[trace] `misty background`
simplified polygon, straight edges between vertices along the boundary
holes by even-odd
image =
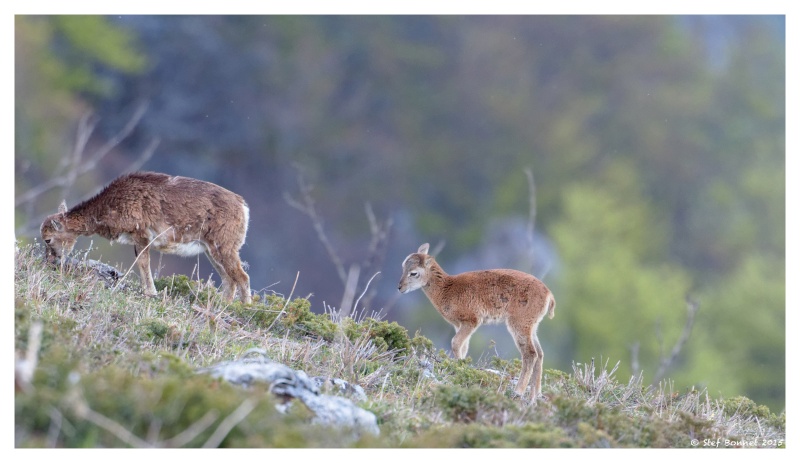
[[[539,325],[546,367],[570,371],[573,362],[621,362],[616,376],[622,381],[641,370],[647,383],[669,378],[676,392],[705,387],[713,395],[745,395],[779,413],[785,404],[785,17],[781,16],[15,16],[15,237],[25,243],[36,239],[42,218],[54,212],[63,198],[70,207],[91,196],[116,176],[135,168],[209,180],[244,196],[251,209],[250,229],[242,253],[255,291],[310,297],[314,312],[341,308],[349,274],[361,314],[377,313],[427,337],[448,351],[453,331],[420,292],[398,295],[401,261],[427,241],[449,274],[484,268],[511,267],[540,276],[556,295],[556,317]],[[480,327],[471,340],[472,359],[519,356],[504,326]],[[133,262],[133,248],[96,238],[82,238],[75,248],[126,271]],[[153,268],[161,276],[179,273],[206,279],[213,270],[206,259],[154,255]]]

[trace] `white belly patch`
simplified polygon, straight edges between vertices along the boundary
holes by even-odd
[[[206,248],[201,242],[197,241],[193,241],[188,243],[177,243],[169,245],[161,252],[167,252],[177,254],[183,256],[193,256],[205,252]]]
[[[116,239],[117,242],[124,244],[131,244],[131,245],[135,244],[130,234],[126,233],[121,233]]]
[[[175,254],[186,257],[197,255],[206,251],[206,247],[202,242],[197,240],[184,243],[180,243],[170,242],[171,236],[167,236],[169,232],[159,235],[152,230],[148,230],[152,241],[150,248],[166,254]],[[134,245],[136,244],[132,237],[129,233],[122,233],[114,240],[120,243]]]

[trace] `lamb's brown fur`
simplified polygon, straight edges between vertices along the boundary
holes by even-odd
[[[222,279],[225,299],[232,300],[238,290],[241,301],[251,303],[248,275],[242,267],[238,252],[245,241],[249,218],[249,208],[241,196],[212,183],[194,179],[151,172],[137,172],[116,178],[98,194],[68,210],[65,203],[61,204],[57,213],[47,217],[41,225],[41,236],[46,244],[48,261],[53,261],[71,253],[78,236],[99,235],[112,241],[133,244],[145,294],[153,296],[156,292],[150,268],[150,248],[161,252],[189,256],[204,252]]]
[[[421,246],[417,252],[408,256],[402,264],[403,272],[398,288],[401,294],[421,288],[436,309],[456,330],[451,347],[455,357],[461,359],[466,357],[470,337],[481,324],[505,322],[522,356],[522,371],[515,390],[518,395],[523,396],[531,377],[534,378],[532,396],[534,400],[541,394],[541,383],[543,359],[543,352],[536,333],[538,325],[546,314],[553,319],[556,300],[544,283],[531,275],[517,270],[501,269],[473,271],[451,276],[442,269],[432,256],[427,254],[429,247],[427,243]]]

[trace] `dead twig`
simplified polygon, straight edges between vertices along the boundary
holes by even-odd
[[[217,314],[212,313],[211,311],[196,304],[192,304],[192,309],[199,314],[207,317],[209,321],[215,325],[219,325],[225,328],[230,327],[230,323],[222,318],[224,311]]]
[[[244,419],[255,409],[259,402],[251,398],[247,398],[242,404],[220,423],[216,430],[202,446],[204,448],[218,448],[224,439],[235,426]]]
[[[293,285],[289,295],[286,299],[284,305],[281,310],[276,316],[276,317],[273,321],[265,331],[265,332],[269,332],[270,330],[285,312],[286,308],[290,302],[298,280],[299,278],[299,271],[298,271]]]
[[[136,256],[133,262],[127,271],[118,279],[116,284],[111,290],[112,292],[116,290],[124,280],[131,271],[138,261],[138,260],[142,253],[150,247],[152,243],[156,241],[160,237],[174,228],[171,226],[166,229],[153,238]]]
[[[376,272],[368,281],[363,291],[353,306],[353,312],[356,313],[357,311],[358,305],[361,300],[364,296],[368,289],[370,284],[372,281],[380,272]],[[365,311],[367,307],[365,303],[364,309]],[[362,313],[362,317],[358,317],[362,319],[363,315]]]
[[[163,441],[158,447],[178,448],[187,445],[200,434],[210,427],[215,422],[219,415],[218,410],[209,410],[204,416],[177,435],[170,439]]]
[[[670,356],[666,357],[661,353],[659,365],[651,384],[659,383],[664,377],[679,355],[688,340],[692,330],[696,314],[699,308],[699,304],[688,296],[686,297],[687,309],[687,318],[681,335],[673,347]]]

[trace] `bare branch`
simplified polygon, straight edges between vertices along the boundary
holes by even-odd
[[[147,110],[148,104],[146,103],[142,103],[137,108],[132,116],[123,128],[103,145],[94,155],[91,160],[94,163],[96,159],[98,160],[106,155],[132,133]]]
[[[386,255],[391,229],[393,222],[391,217],[387,218],[385,222],[379,222],[374,213],[371,205],[368,201],[365,205],[365,210],[368,220],[370,228],[371,238],[367,257],[364,262],[364,268],[366,272],[375,272],[380,273],[379,269],[382,268]],[[365,306],[370,304],[377,291],[378,290],[374,289],[366,295],[364,302]]]
[[[370,244],[368,250],[368,255],[365,261],[365,268],[370,269],[381,268],[385,255],[390,232],[393,222],[390,216],[384,223],[379,223],[373,211],[371,204],[368,201],[365,205],[365,210],[368,220],[370,228],[371,238]]]
[[[325,233],[321,218],[317,212],[313,198],[311,195],[311,188],[304,180],[302,173],[298,172],[297,179],[298,186],[301,194],[301,201],[297,201],[285,192],[284,197],[288,204],[307,215],[310,219],[319,239],[325,248],[336,269],[338,276],[344,285],[347,281],[347,273],[341,260],[333,248]]]
[[[147,104],[141,104],[123,128],[102,146],[84,163],[80,163],[86,145],[96,125],[94,121],[90,123],[86,117],[82,118],[79,126],[75,149],[68,164],[68,171],[56,176],[18,196],[15,201],[15,207],[33,200],[50,190],[57,187],[62,187],[68,190],[80,176],[96,168],[97,164],[132,132],[141,119],[147,108]]]
[[[342,319],[349,317],[359,278],[361,267],[353,263],[350,267],[339,311],[339,317]]]
[[[137,171],[154,155],[156,149],[160,143],[160,138],[154,138],[148,145],[135,161],[124,170],[123,173],[129,173]]]
[[[669,369],[675,361],[688,340],[693,326],[696,314],[699,308],[698,302],[694,301],[688,296],[686,297],[687,309],[687,318],[681,335],[674,346],[669,357],[661,356],[660,364],[651,384],[655,384],[662,380]]]
[[[77,178],[77,169],[79,165],[87,144],[95,128],[98,121],[93,118],[90,122],[90,114],[86,113],[79,122],[78,129],[76,137],[76,141],[70,161],[66,161],[61,165],[70,169],[64,174],[66,177],[62,195],[65,199],[71,188],[74,184]]]
[[[384,222],[378,221],[369,202],[365,203],[365,209],[370,229],[371,238],[366,257],[362,265],[352,264],[348,271],[341,259],[334,249],[324,230],[322,219],[318,213],[311,193],[312,189],[305,181],[302,172],[298,172],[297,179],[301,199],[296,199],[284,191],[284,197],[288,204],[297,209],[309,217],[320,241],[323,245],[336,269],[338,275],[344,286],[344,292],[338,313],[344,318],[349,316],[352,308],[351,304],[357,288],[359,274],[363,271],[375,271],[381,267],[385,258],[390,231],[393,223],[391,217]],[[375,289],[367,294],[368,283],[360,298],[366,297],[364,304],[368,305],[375,293]],[[381,272],[377,271],[376,275]]]

